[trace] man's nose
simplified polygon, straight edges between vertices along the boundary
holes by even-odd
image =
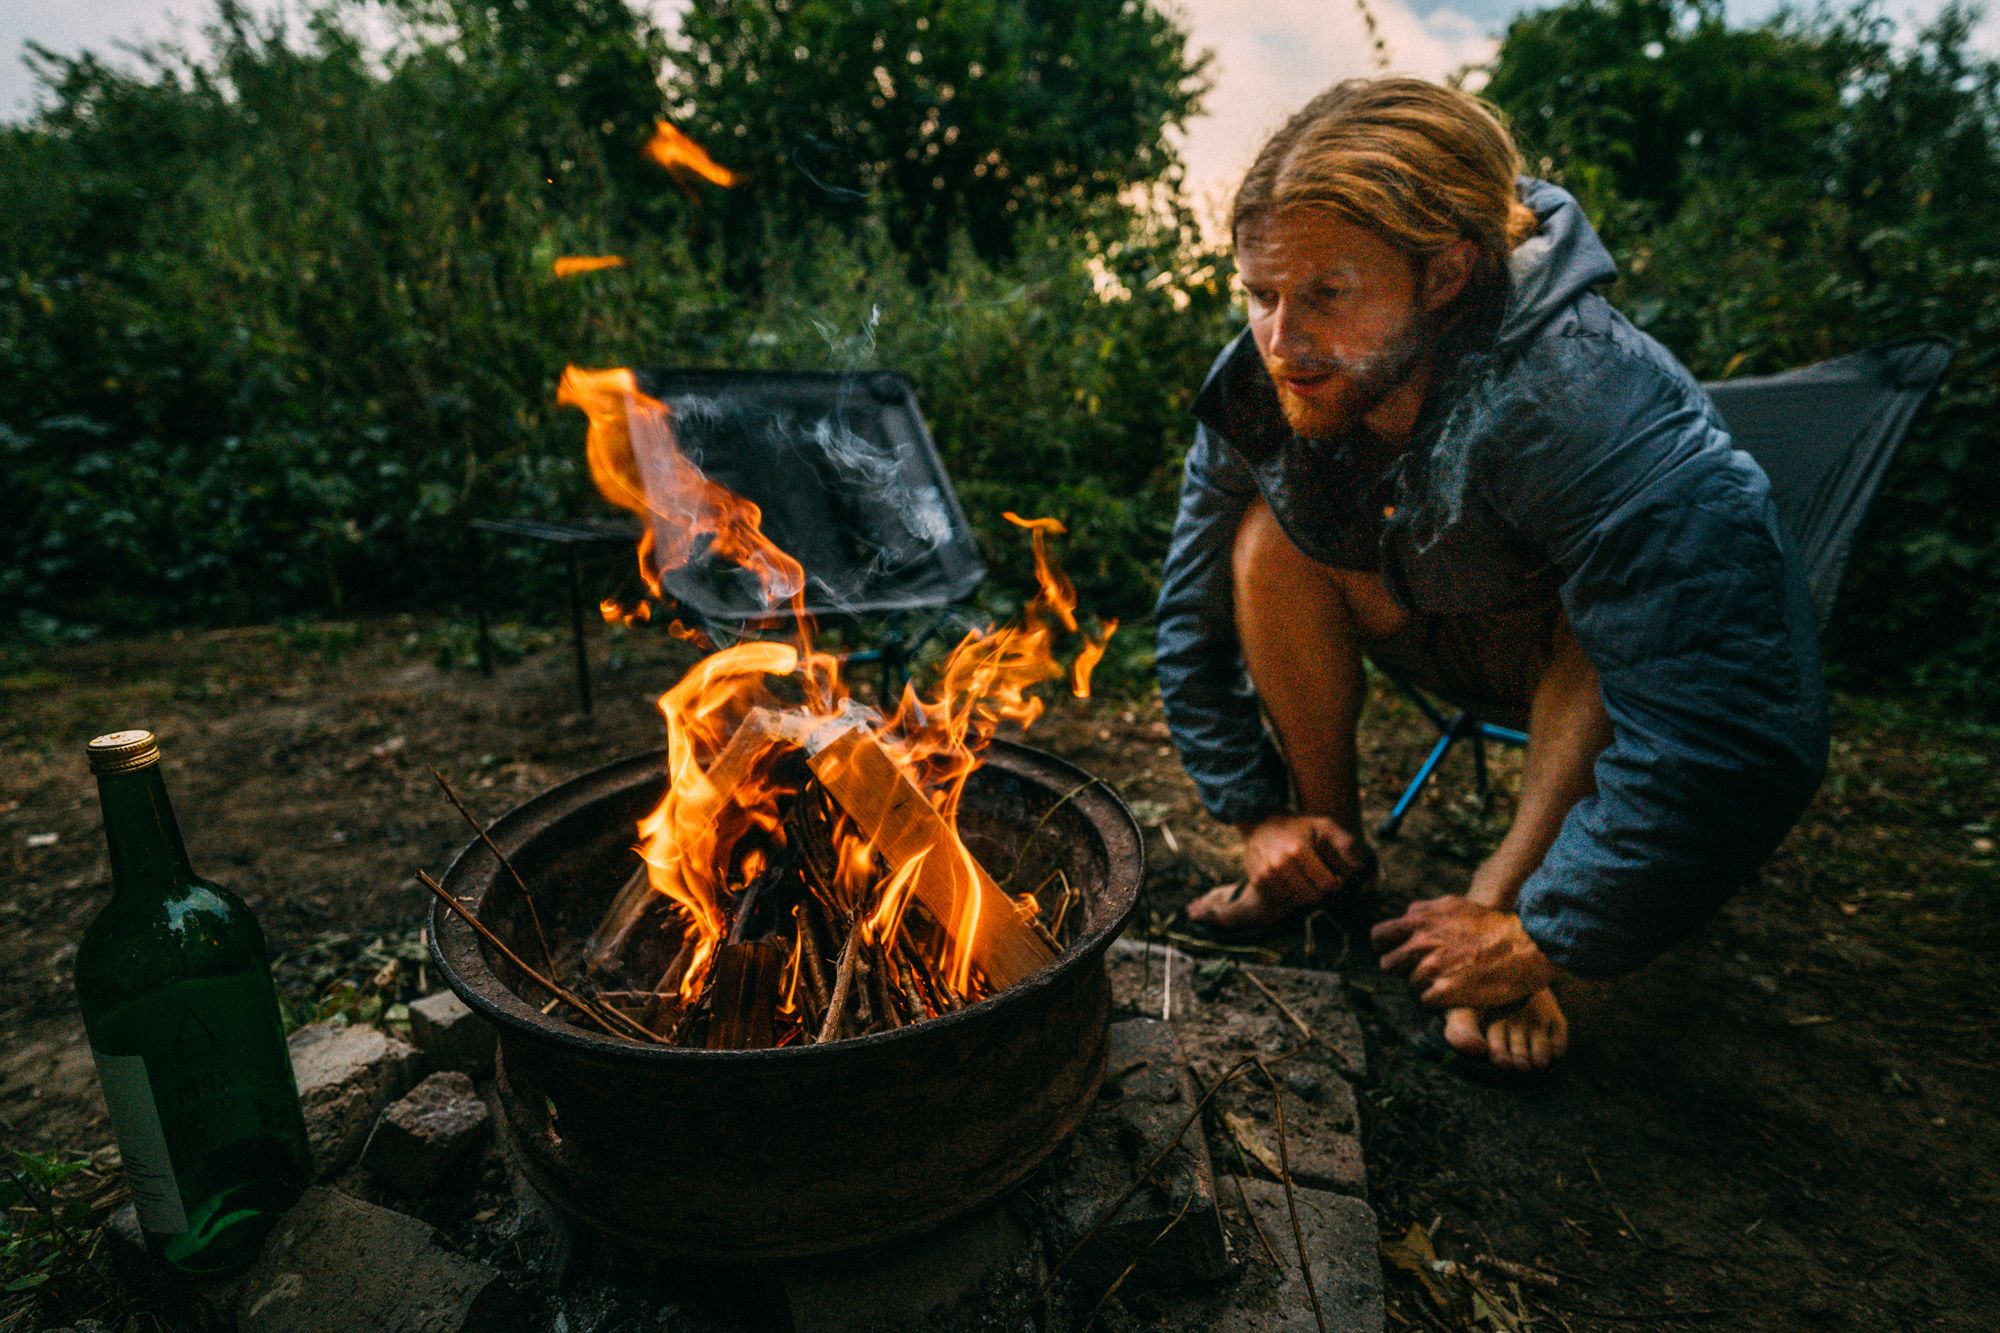
[[[1281,361],[1302,361],[1311,359],[1316,353],[1316,343],[1299,307],[1289,300],[1281,299],[1276,304],[1271,320],[1270,345],[1272,356]]]

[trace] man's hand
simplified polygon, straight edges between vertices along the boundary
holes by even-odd
[[[1315,904],[1326,900],[1367,865],[1367,846],[1329,817],[1277,813],[1243,829],[1243,859],[1246,893],[1267,903],[1291,905]]]
[[[1446,896],[1413,902],[1402,916],[1377,924],[1371,932],[1371,942],[1381,954],[1381,968],[1404,973],[1424,1004],[1442,1007],[1493,1008],[1517,1002],[1545,988],[1558,972],[1526,933],[1517,914],[1487,907],[1458,896]]]

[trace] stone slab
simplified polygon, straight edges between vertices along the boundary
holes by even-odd
[[[429,1070],[454,1070],[478,1078],[492,1072],[498,1039],[497,1028],[463,1002],[456,993],[447,990],[420,998],[409,1005],[412,1042],[423,1055]]]
[[[1133,1019],[1111,1025],[1106,1081],[1097,1103],[1050,1170],[1040,1198],[1048,1219],[1044,1238],[1051,1256],[1064,1256],[1081,1241],[1084,1247],[1065,1263],[1062,1276],[1080,1286],[1107,1284],[1137,1260],[1133,1281],[1151,1285],[1213,1280],[1227,1273],[1228,1253],[1215,1203],[1215,1177],[1199,1122],[1187,1130],[1156,1172],[1115,1214],[1109,1211],[1155,1157],[1168,1148],[1196,1105],[1194,1087],[1170,1026],[1156,1019]]]
[[[482,1149],[490,1130],[490,1111],[468,1076],[455,1070],[430,1075],[382,1113],[361,1154],[362,1167],[389,1189],[412,1198],[427,1196],[452,1183],[464,1188],[472,1183],[471,1174],[463,1170]]]
[[[328,1180],[349,1166],[361,1150],[381,1110],[410,1087],[419,1060],[415,1048],[371,1026],[328,1022],[305,1025],[290,1036],[290,1053],[318,1178]]]
[[[1150,1015],[1169,1011],[1198,1088],[1206,1088],[1248,1056],[1294,1053],[1275,1068],[1284,1095],[1287,1155],[1296,1182],[1365,1198],[1368,1179],[1358,1137],[1358,1107],[1351,1081],[1365,1071],[1366,1057],[1360,1026],[1348,1006],[1336,975],[1316,970],[1219,964],[1155,942],[1120,940],[1107,955],[1116,1000]],[[1211,1122],[1221,1127],[1227,1114],[1257,1121],[1256,1140],[1275,1154],[1278,1144],[1270,1090],[1260,1075],[1253,1073],[1225,1086],[1215,1099]],[[1236,1149],[1223,1139],[1216,1161],[1224,1172],[1243,1172]],[[1276,1179],[1251,1160],[1248,1172],[1253,1178]],[[1301,1049],[1304,1035],[1293,1016],[1311,1030],[1313,1039]]]
[[[1245,1181],[1244,1190],[1253,1214],[1281,1264],[1276,1270],[1241,1212],[1233,1185],[1224,1191],[1225,1208],[1242,1228],[1236,1248],[1245,1261],[1242,1275],[1232,1284],[1176,1310],[1172,1327],[1201,1328],[1211,1333],[1317,1333],[1317,1325],[1301,1269],[1283,1186],[1277,1182]],[[1299,1187],[1293,1191],[1315,1288],[1329,1333],[1380,1333],[1386,1327],[1377,1219],[1372,1209],[1360,1199]]]
[[[1151,1017],[1167,1017],[1183,1030],[1184,1043],[1193,1054],[1199,1080],[1203,1061],[1225,1065],[1254,1050],[1274,1055],[1301,1040],[1300,1029],[1243,974],[1253,975],[1313,1031],[1317,1053],[1346,1079],[1366,1076],[1366,1051],[1361,1027],[1345,999],[1338,974],[1312,969],[1236,965],[1232,961],[1198,957],[1166,944],[1123,938],[1112,945],[1106,957],[1116,1002]]]
[[[271,1236],[238,1296],[239,1333],[415,1333],[511,1333],[521,1327],[521,1306],[514,1292],[495,1270],[443,1250],[432,1227],[416,1218],[363,1202],[325,1187],[310,1188]]]

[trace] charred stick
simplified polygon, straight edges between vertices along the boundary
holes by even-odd
[[[921,1021],[926,1018],[937,1016],[938,1012],[925,998],[913,974],[905,971],[901,978],[901,992],[911,1022]]]
[[[433,766],[427,765],[449,801],[515,882],[526,906],[551,977],[556,977],[558,970],[545,935],[533,895],[522,876],[466,807],[441,772]]]
[[[549,992],[591,1018],[612,1035],[632,1035],[649,1042],[660,1041],[651,1031],[614,1010],[602,1011],[588,1001],[528,966],[494,932],[447,892],[427,872],[419,870],[416,876],[435,896],[521,971]],[[612,1017],[620,1020],[629,1031],[622,1031],[611,1022]]]
[[[1038,916],[1029,918],[1027,923],[1029,927],[1055,955],[1060,955],[1063,950],[1063,946],[1054,934],[1041,922]]]
[[[1054,874],[1062,883],[1062,891],[1057,910],[1049,926],[1050,933],[1059,939],[1069,913],[1079,896],[1069,883],[1063,872],[1059,870]]]
[[[786,857],[776,859],[747,884],[737,898],[727,939],[729,945],[743,943],[748,925],[768,887],[788,869]]]
[[[840,958],[825,1020],[817,1037],[818,1042],[823,1043],[837,1039],[849,1004],[861,938],[861,921],[857,918],[850,926]]]
[[[810,918],[811,912],[807,904],[801,903],[793,907],[793,917],[800,958],[801,979],[810,1011],[822,1017],[829,1008],[829,983]]]
[[[657,1030],[669,1006],[681,1006],[683,1002],[679,992],[680,985],[691,965],[696,943],[695,935],[691,931],[684,934],[682,941],[673,958],[651,988],[652,1001],[644,1020],[649,1030]]]
[[[654,896],[650,886],[649,865],[642,861],[615,896],[588,943],[588,968],[594,972],[603,972],[619,961],[633,932],[644,918]]]
[[[900,1008],[893,1001],[891,988],[888,981],[886,958],[878,943],[870,942],[866,944],[867,979],[870,1004],[876,1022],[890,1029],[900,1027],[907,1021]]]
[[[913,985],[931,1013],[940,1014],[956,1007],[949,1002],[943,987],[938,985],[918,947],[904,934],[897,937],[897,949],[906,979]]]

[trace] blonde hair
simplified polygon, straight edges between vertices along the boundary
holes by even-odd
[[[1472,241],[1481,253],[1468,292],[1498,279],[1510,251],[1536,231],[1536,216],[1516,196],[1516,178],[1522,170],[1521,154],[1496,111],[1464,91],[1410,77],[1344,80],[1305,105],[1263,146],[1236,194],[1231,217],[1231,234],[1240,240],[1245,228],[1295,208],[1322,208],[1369,229],[1422,263],[1463,238]]]

